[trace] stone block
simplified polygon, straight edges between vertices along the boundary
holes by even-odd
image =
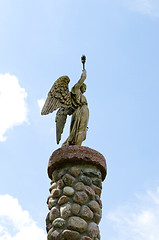
[[[73,201],[79,204],[85,204],[88,200],[88,195],[83,191],[81,192],[77,192],[74,194]]]
[[[92,188],[99,197],[101,196],[101,188],[97,187],[96,185],[92,185]]]
[[[102,181],[100,179],[96,178],[92,180],[93,184],[99,187],[100,188],[102,188]]]
[[[80,234],[76,231],[68,230],[64,230],[61,236],[61,240],[79,240],[80,236]]]
[[[61,218],[57,218],[52,222],[54,223],[52,223],[54,228],[63,228],[65,225],[65,220]]]
[[[65,174],[63,177],[63,182],[64,180],[65,185],[70,186],[72,186],[74,181],[75,181],[75,178],[69,174]]]
[[[69,171],[71,175],[75,176],[73,177],[78,177],[80,173],[80,168],[75,167],[71,167]]]
[[[68,221],[68,228],[74,230],[75,230],[81,233],[85,232],[87,228],[87,222],[81,218],[79,217],[73,216],[75,217],[70,217]]]
[[[83,236],[82,239],[83,240],[93,240],[93,239],[87,236]]]
[[[95,197],[95,192],[91,187],[87,186],[86,185],[85,190],[88,195],[90,199],[94,199]]]
[[[57,209],[57,207],[53,207],[50,212],[49,217],[50,221],[52,221],[61,215],[60,214],[58,207]]]
[[[80,215],[83,219],[87,220],[91,220],[93,217],[93,213],[88,206],[85,205],[83,206],[82,207]]]
[[[72,187],[66,186],[68,187],[64,187],[63,190],[63,194],[67,195],[68,196],[72,196],[74,193],[74,189]]]
[[[64,205],[60,207],[60,211],[61,217],[65,219],[69,217],[71,214],[71,205],[69,204],[65,204],[67,205]]]
[[[88,205],[93,212],[100,213],[100,206],[99,205],[96,201],[92,200]]]
[[[77,182],[79,183],[76,183],[74,187],[76,191],[80,191],[84,190],[84,186],[85,187],[83,183],[81,182]]]
[[[59,200],[58,201],[58,205],[62,205],[68,202],[69,200],[70,199],[66,196],[61,196]]]
[[[72,206],[72,214],[74,215],[78,215],[79,212],[81,207],[79,204],[74,203]]]
[[[51,194],[53,198],[57,198],[61,196],[61,190],[59,189],[53,189],[51,192]]]
[[[97,237],[99,233],[99,228],[97,224],[93,222],[92,222],[90,223],[89,223],[87,231],[88,231],[88,235],[92,238],[93,238],[93,239]]]
[[[60,230],[56,230],[51,233],[51,236],[50,240],[60,240],[60,235],[61,231]]]

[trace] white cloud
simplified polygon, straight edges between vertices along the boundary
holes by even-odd
[[[44,99],[40,99],[38,100],[37,101],[38,105],[40,109],[40,111],[41,111],[44,105],[45,101]]]
[[[38,227],[36,223],[30,216],[28,212],[28,211],[23,210],[19,204],[18,200],[9,195],[0,195],[0,239],[3,240],[46,240],[46,235],[43,230],[39,227]]]
[[[137,203],[132,203],[126,206],[121,206],[116,210],[114,212],[110,212],[107,216],[107,218],[113,223],[114,231],[115,229],[114,234],[116,235],[116,239],[121,240],[154,240],[159,239],[159,188],[157,188],[157,190],[153,192],[151,191],[147,191],[147,193],[143,196],[136,196],[137,198]]]
[[[5,75],[0,74],[0,112],[1,110],[0,116],[1,114],[0,121],[0,141],[4,141],[6,140],[6,136],[5,135],[7,130],[17,125],[19,125],[25,122],[27,122],[27,108],[25,100],[27,96],[25,89],[20,87],[17,77],[9,74],[3,74]]]
[[[123,4],[127,6],[133,11],[148,15],[155,17],[159,17],[159,1],[157,0],[122,0]]]

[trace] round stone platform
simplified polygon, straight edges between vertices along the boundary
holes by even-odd
[[[81,165],[88,164],[92,164],[92,165],[97,167],[101,172],[102,176],[102,180],[104,180],[106,176],[107,172],[106,160],[105,159],[103,155],[95,150],[87,147],[76,145],[73,145],[69,146],[64,146],[54,151],[49,160],[48,169],[48,175],[51,180],[52,178],[52,174],[55,169],[70,163],[79,164],[83,164]]]

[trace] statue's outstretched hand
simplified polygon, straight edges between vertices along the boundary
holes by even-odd
[[[83,72],[81,76],[82,78],[86,79],[87,75],[85,68],[83,71],[82,69]]]

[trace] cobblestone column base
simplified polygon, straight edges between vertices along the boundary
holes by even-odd
[[[49,210],[46,220],[46,228],[48,233],[47,238],[49,240],[100,240],[100,234],[98,225],[102,216],[102,204],[100,199],[102,187],[102,182],[106,176],[106,162],[104,157],[98,152],[87,147],[78,146],[74,145],[75,146],[65,146],[55,151],[50,158],[48,168],[48,174],[51,180],[51,185],[49,189],[50,193],[47,202]]]

